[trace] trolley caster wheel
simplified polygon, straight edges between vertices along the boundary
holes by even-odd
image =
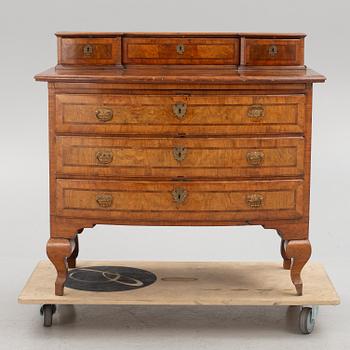
[[[318,313],[318,307],[316,306],[314,307],[302,307],[302,308],[299,315],[299,328],[302,334],[311,334],[315,326],[317,313]]]
[[[43,315],[44,319],[43,326],[46,327],[51,327],[52,325],[52,319],[53,315],[56,311],[56,305],[52,304],[44,304],[40,309],[40,314]]]

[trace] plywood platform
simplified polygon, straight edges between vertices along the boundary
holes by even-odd
[[[302,275],[304,282],[304,296],[297,296],[289,276],[289,271],[283,270],[280,263],[259,262],[159,262],[79,261],[78,267],[84,267],[102,265],[129,266],[147,270],[153,272],[157,277],[157,282],[147,287],[128,291],[108,292],[90,292],[65,288],[65,296],[54,296],[55,269],[49,261],[41,261],[34,270],[19,297],[19,302],[23,304],[94,304],[145,305],[309,305],[334,305],[339,304],[340,300],[329,278],[322,265],[317,263],[309,263],[304,269]]]

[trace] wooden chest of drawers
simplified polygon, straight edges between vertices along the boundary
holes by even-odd
[[[312,84],[326,80],[323,76],[304,66],[304,34],[187,33],[58,33],[58,65],[36,76],[36,80],[48,82],[49,92],[51,231],[46,253],[57,269],[55,293],[62,296],[68,268],[74,267],[78,253],[78,233],[97,224],[168,225],[256,225],[276,229],[281,238],[281,251],[284,269],[289,269],[298,294],[302,294],[301,270],[311,256],[311,246],[308,238],[312,101]]]

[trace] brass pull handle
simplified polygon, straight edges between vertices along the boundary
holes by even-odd
[[[249,119],[250,117],[252,121],[259,121],[263,118],[265,113],[264,111],[264,107],[261,105],[252,105],[250,106],[249,106],[247,115],[248,115]]]
[[[175,160],[179,162],[184,160],[186,156],[187,152],[187,149],[184,147],[178,146],[180,147],[174,147],[173,150],[173,155],[175,159]]]
[[[104,122],[106,122],[112,120],[113,116],[113,110],[106,108],[100,108],[96,110],[96,117],[99,121]]]
[[[269,45],[268,52],[270,57],[275,57],[278,53],[278,49],[276,45],[271,45],[270,47]]]
[[[186,103],[180,102],[176,102],[172,107],[173,112],[178,119],[182,119],[185,115],[187,111],[187,107]]]
[[[185,48],[184,44],[179,44],[176,46],[176,50],[177,54],[181,54],[180,55],[184,54],[185,50]]]
[[[172,192],[172,196],[174,201],[178,204],[180,204],[184,202],[187,197],[187,191],[183,188],[175,188]]]
[[[251,194],[246,196],[246,202],[249,207],[254,208],[258,208],[262,207],[264,203],[264,199],[263,195],[259,194]]]
[[[108,164],[112,162],[113,160],[113,152],[109,151],[97,151],[96,154],[96,160],[101,164]]]
[[[96,201],[100,207],[105,208],[111,207],[113,200],[113,196],[109,194],[99,194],[101,195],[96,195]]]
[[[247,152],[246,157],[247,163],[252,166],[261,166],[264,160],[264,152],[262,151],[250,151],[252,152]]]
[[[93,46],[89,44],[87,44],[83,46],[83,53],[85,57],[87,57],[92,56],[93,52]]]

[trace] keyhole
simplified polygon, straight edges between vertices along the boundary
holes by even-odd
[[[276,56],[278,51],[277,46],[273,45],[269,47],[268,51],[270,56],[272,57]]]

